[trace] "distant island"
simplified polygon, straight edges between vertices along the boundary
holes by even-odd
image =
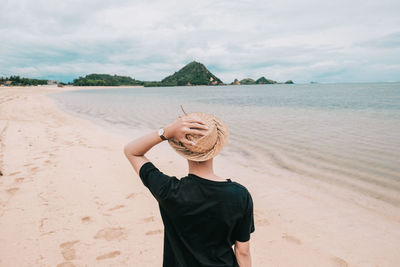
[[[182,68],[178,71],[172,75],[168,76],[159,82],[145,83],[144,86],[179,86],[202,85],[223,85],[222,81],[208,70],[204,65],[198,62],[193,61]]]
[[[19,77],[21,76],[11,76],[9,77],[0,77],[0,85],[11,86],[28,86],[47,85],[50,81],[48,80],[34,79]]]
[[[250,78],[246,78],[239,81],[240,80],[236,79],[230,84],[233,85],[246,85],[265,84],[280,84],[276,81],[268,79],[263,76],[256,80],[254,80]],[[284,83],[285,84],[293,84],[295,83],[291,80],[289,80]]]
[[[195,61],[194,60],[173,74],[166,77],[160,81],[140,81],[128,76],[124,76],[105,74],[89,74],[83,77],[78,77],[67,85],[80,86],[133,86],[156,87],[176,86],[221,85],[226,85],[223,81],[209,71],[203,64]],[[65,84],[55,81],[21,78],[18,76],[12,76],[10,77],[0,78],[0,85],[12,86],[13,85],[19,85],[23,86],[28,85],[34,85],[57,84],[61,86]],[[245,85],[268,84],[278,84],[278,82],[264,77],[264,75],[256,80],[250,78],[246,78],[241,80],[235,79],[230,85]],[[293,80],[289,80],[284,83],[287,84],[293,84]]]
[[[250,78],[246,78],[239,81],[238,79],[235,79],[234,82],[231,83],[231,85],[246,85],[263,84],[277,84],[277,82],[273,80],[267,79],[263,76],[256,80],[254,80]]]
[[[131,86],[144,85],[144,81],[139,81],[127,76],[123,76],[104,74],[89,74],[84,77],[80,77],[76,79],[74,79],[72,85],[77,86]]]

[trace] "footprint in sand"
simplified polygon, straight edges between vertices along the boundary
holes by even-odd
[[[101,255],[95,258],[98,260],[102,260],[106,259],[113,258],[121,254],[120,251],[115,251]]]
[[[334,257],[331,258],[332,260],[336,265],[336,266],[341,267],[347,267],[348,265],[348,263],[346,261],[339,257],[334,256]]]
[[[293,236],[287,235],[285,232],[282,236],[283,239],[290,242],[297,244],[297,245],[301,245],[302,242],[300,240]]]
[[[101,230],[100,229],[94,237],[94,239],[104,239],[107,241],[120,240],[126,236],[125,229],[121,227],[117,227],[119,228],[105,228]]]
[[[70,262],[64,262],[59,264],[55,267],[77,267],[75,265]]]
[[[71,241],[65,242],[60,244],[59,247],[63,249],[68,248],[72,248],[75,244],[79,242],[79,240],[73,240],[75,241]]]
[[[42,218],[40,221],[40,227],[39,225],[40,229],[43,229],[45,221],[49,220],[47,219],[49,218]]]
[[[64,257],[65,260],[72,260],[76,259],[76,253],[75,249],[71,248],[69,249],[65,249],[61,252],[63,257]]]
[[[150,217],[143,218],[142,221],[146,223],[147,223],[155,221],[155,217],[154,216],[150,216]]]
[[[18,171],[16,172],[11,173],[7,176],[12,176],[22,173]]]
[[[81,218],[82,223],[86,224],[90,224],[88,223],[92,222],[92,220],[90,216],[86,216]]]
[[[39,170],[39,167],[34,167],[29,170],[34,174],[35,173]]]
[[[269,222],[269,221],[261,216],[256,212],[255,215],[255,224],[259,226],[263,226],[271,224]]]
[[[16,178],[15,181],[14,179],[15,183],[20,183],[24,181],[24,178],[22,177],[18,177],[20,178]]]
[[[75,241],[71,241],[60,244],[60,248],[62,248],[62,252],[61,253],[65,260],[72,260],[76,259],[76,251],[73,247],[75,244],[79,242],[79,240],[73,240]]]
[[[146,235],[152,235],[161,234],[164,232],[160,229],[156,229],[158,230],[149,231],[144,234]]]
[[[52,230],[52,231],[45,232],[39,235],[43,236],[48,235],[55,234],[55,231]]]
[[[13,187],[11,188],[5,190],[5,191],[10,194],[13,195],[20,189],[17,187]]]
[[[112,211],[123,208],[126,206],[124,205],[118,205],[114,207],[108,209],[108,211]]]
[[[134,193],[132,193],[128,195],[127,194],[126,199],[131,199],[135,198],[136,194]]]

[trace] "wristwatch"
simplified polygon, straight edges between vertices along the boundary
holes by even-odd
[[[164,132],[165,132],[163,128],[161,128],[158,130],[158,134],[162,140],[166,140],[168,139],[164,136]]]

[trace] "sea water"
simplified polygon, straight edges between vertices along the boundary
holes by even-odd
[[[118,129],[127,133],[136,129],[157,129],[171,122],[183,113],[180,104],[187,113],[200,111],[213,114],[221,119],[227,124],[230,134],[228,145],[221,155],[226,157],[240,155],[250,167],[266,170],[271,167],[280,168],[301,175],[307,179],[318,179],[327,183],[335,183],[399,207],[400,203],[400,83],[364,83],[362,84],[291,84],[232,86],[201,86],[145,88],[127,88],[68,91],[50,95],[60,107],[113,129]]]

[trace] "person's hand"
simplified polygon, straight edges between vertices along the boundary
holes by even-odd
[[[203,121],[199,118],[184,116],[180,117],[170,124],[164,128],[164,136],[168,139],[173,138],[182,143],[192,145],[196,145],[194,142],[187,139],[185,135],[205,135],[206,131],[208,128]]]

